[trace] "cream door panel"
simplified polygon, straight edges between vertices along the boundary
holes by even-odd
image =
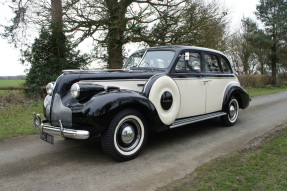
[[[205,106],[206,88],[203,82],[202,81],[203,78],[199,78],[193,77],[195,78],[184,78],[174,79],[178,86],[180,91],[181,103],[180,109],[177,118],[181,118],[193,116],[200,115],[205,113]]]
[[[222,107],[223,99],[226,87],[231,83],[238,83],[239,85],[238,81],[236,77],[232,78],[216,77],[210,77],[206,76],[205,81],[206,79],[206,113],[209,113],[218,111],[222,110]]]

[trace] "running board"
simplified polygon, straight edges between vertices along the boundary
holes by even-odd
[[[211,113],[198,116],[192,117],[181,119],[176,120],[175,122],[170,125],[170,128],[174,128],[185,125],[201,121],[217,117],[219,117],[227,114],[224,112],[213,112],[215,113]]]

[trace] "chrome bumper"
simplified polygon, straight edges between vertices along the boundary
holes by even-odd
[[[49,134],[62,136],[67,138],[78,139],[88,139],[90,134],[89,131],[81,130],[68,129],[63,127],[60,119],[59,121],[60,127],[51,126],[47,125],[44,125],[44,121],[42,121],[40,115],[35,113],[33,113],[34,121],[34,126],[35,128],[39,128],[41,131]]]

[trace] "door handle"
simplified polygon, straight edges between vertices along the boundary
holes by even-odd
[[[203,84],[205,84],[212,81],[213,80],[205,80],[201,81],[205,83]]]

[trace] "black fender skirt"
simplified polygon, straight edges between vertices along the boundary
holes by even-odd
[[[231,96],[235,96],[238,100],[239,104],[239,107],[242,109],[244,109],[248,107],[251,100],[249,95],[246,90],[245,90],[241,87],[236,84],[232,84],[228,85],[225,91],[223,103],[223,105],[222,107],[224,111],[224,108],[227,108],[228,103]]]
[[[116,90],[104,92],[98,94],[91,98],[88,102],[84,103],[81,107],[75,107],[72,109],[73,121],[73,126],[78,129],[85,129],[89,131],[94,134],[98,134],[104,131],[111,121],[116,114],[127,108],[132,108],[136,109],[141,112],[145,116],[148,123],[148,128],[157,131],[161,131],[166,129],[167,127],[161,122],[156,110],[152,103],[149,101],[145,95],[139,92],[127,90],[123,90],[119,89],[121,90]]]

